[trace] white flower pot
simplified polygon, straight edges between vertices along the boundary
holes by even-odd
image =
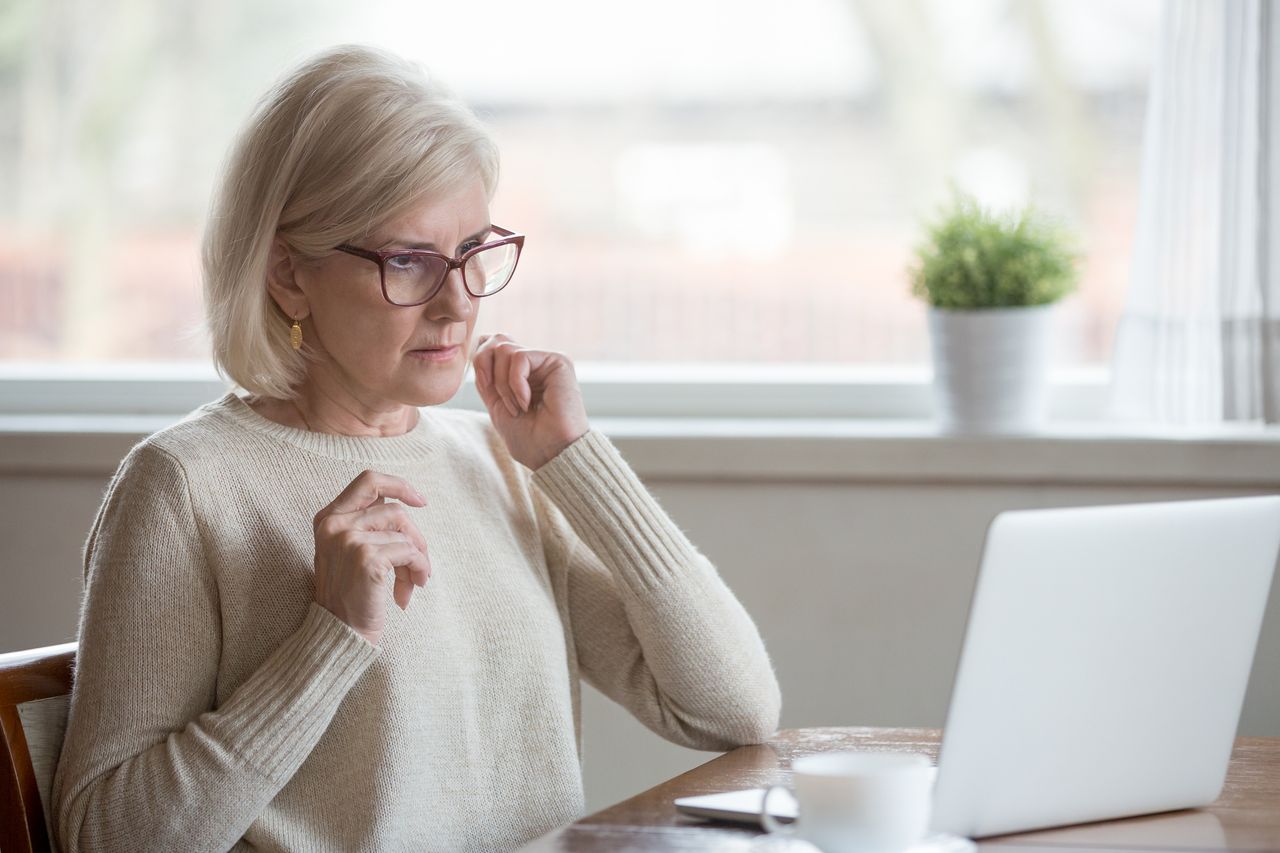
[[[1047,370],[1055,303],[1037,306],[959,311],[928,308],[934,377],[934,395],[939,426],[946,432],[992,434],[1035,432],[1044,422],[1047,398]]]

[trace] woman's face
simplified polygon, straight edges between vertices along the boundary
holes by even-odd
[[[389,411],[404,405],[417,407],[439,404],[452,398],[460,386],[470,358],[479,299],[466,292],[460,269],[453,269],[430,302],[411,307],[394,306],[383,298],[377,263],[339,251],[315,264],[297,269],[296,283],[305,294],[310,315],[303,323],[310,344],[328,356],[323,365],[310,365],[311,378],[331,387],[335,384],[358,403],[371,411]],[[490,221],[484,186],[478,178],[461,191],[418,208],[357,244],[359,248],[374,250],[429,248],[453,258],[487,238]],[[421,351],[427,348],[457,345],[450,358],[429,358]]]

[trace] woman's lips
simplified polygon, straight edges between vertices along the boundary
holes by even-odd
[[[460,345],[455,345],[446,348],[427,350],[414,350],[409,352],[410,356],[420,360],[437,362],[438,361],[447,361],[455,357],[460,351]]]

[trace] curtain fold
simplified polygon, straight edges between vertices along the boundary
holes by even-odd
[[[1280,373],[1274,360],[1280,352],[1280,257],[1273,261],[1270,252],[1280,234],[1271,211],[1280,214],[1271,140],[1280,140],[1273,101],[1280,92],[1271,58],[1274,0],[1173,0],[1166,7],[1146,118],[1138,220],[1129,294],[1118,329],[1113,359],[1112,412],[1117,418],[1169,424],[1207,424],[1241,420],[1280,424]]]

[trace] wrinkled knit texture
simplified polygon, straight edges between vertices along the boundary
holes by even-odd
[[[777,728],[779,689],[758,630],[713,567],[657,504],[606,436],[592,429],[535,472],[514,461],[484,412],[427,407],[413,431],[392,437],[347,437],[299,430],[269,421],[232,392],[134,446],[112,479],[85,546],[86,587],[69,721],[53,794],[58,840],[64,851],[384,850],[505,851],[582,815],[580,678],[595,686],[658,734],[678,744],[709,751],[762,741]],[[388,598],[388,625],[377,647],[313,601],[313,517],[365,468],[403,477],[428,499],[425,508],[404,507],[427,541],[434,574],[403,612]]]

